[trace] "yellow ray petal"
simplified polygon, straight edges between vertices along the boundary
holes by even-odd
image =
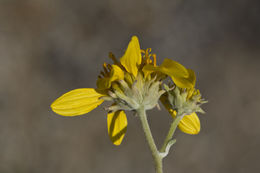
[[[178,87],[183,88],[191,88],[195,86],[196,77],[194,71],[190,69],[187,69],[183,66],[177,62],[169,59],[165,59],[162,64],[163,65],[157,66],[149,65],[145,65],[143,68],[143,72],[146,74],[148,74],[152,72],[160,72],[165,74],[171,77],[173,81]]]
[[[109,113],[107,116],[107,122],[108,132],[110,139],[114,145],[120,145],[125,135],[127,128],[127,118],[125,113],[123,112],[125,111],[116,111],[118,112]]]
[[[141,52],[139,42],[137,37],[135,36],[133,36],[132,39],[128,45],[127,49],[125,53],[120,59],[121,64],[123,65],[128,72],[133,74],[136,78],[138,71],[138,65],[142,64],[141,63],[142,58],[141,57]]]
[[[110,75],[110,82],[117,81],[115,80],[120,80],[124,79],[124,72],[120,67],[116,65],[112,65],[112,69]]]
[[[196,81],[196,77],[194,71],[190,69],[187,69],[188,73],[188,77],[184,78],[186,77],[176,76],[170,76],[175,84],[179,87],[182,88],[193,88],[195,85]]]
[[[178,126],[180,130],[184,132],[185,133],[194,135],[199,133],[200,131],[200,121],[196,113],[195,112],[189,115],[184,116],[182,120],[180,122]]]
[[[189,77],[188,78],[190,82],[190,84],[191,82],[194,88],[196,81],[196,76],[194,71],[190,69],[187,69],[189,73]]]
[[[191,69],[187,69],[183,66],[177,62],[169,59],[165,59],[162,64],[159,68],[160,71],[166,74],[171,77],[173,81],[178,87],[183,88],[190,88],[194,87],[196,78],[195,75],[195,74]]]
[[[99,90],[104,90],[110,88],[111,84],[110,78],[109,77],[106,77],[102,78],[98,78],[96,83],[98,91]]]
[[[99,77],[96,83],[98,90],[103,90],[107,89],[111,87],[111,83],[114,81],[124,79],[124,72],[120,67],[116,65],[112,65],[112,67],[111,72],[110,72],[108,77],[100,78]]]
[[[198,134],[200,131],[200,121],[196,113],[195,112],[189,115],[184,116],[178,125],[178,127],[182,132],[193,135]],[[174,119],[176,116],[176,111],[171,109],[168,110],[169,112],[172,116]]]
[[[170,76],[175,76],[184,77],[184,78],[189,76],[189,74],[187,70],[184,66],[177,62],[170,59],[168,59],[166,58],[160,66],[160,71]]]
[[[56,113],[60,115],[67,116],[75,116],[84,114],[89,112],[94,109],[102,103],[104,101],[101,99],[99,99],[102,95],[96,92],[95,89],[91,88],[83,88],[79,89],[76,89],[68,92],[64,94],[53,102],[51,105],[52,110]]]

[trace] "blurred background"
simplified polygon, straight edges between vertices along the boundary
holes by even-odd
[[[258,172],[260,168],[259,160],[260,148],[260,93],[258,89],[260,84],[259,70],[260,62],[260,2],[255,0],[235,0],[231,1],[217,0],[173,0],[169,1],[143,0],[129,0],[125,1],[113,0],[94,1],[88,0],[22,0],[0,0],[0,173],[98,173],[103,172],[112,173],[154,172],[152,157],[142,131],[139,120],[128,112],[128,129],[124,140],[120,147],[113,146],[107,134],[106,113],[102,106],[86,115],[70,118],[57,115],[51,111],[49,105],[62,94],[74,88],[94,87],[103,62],[111,62],[107,55],[111,50],[118,58],[122,56],[132,35],[138,35],[142,49],[151,47],[160,64],[164,58],[171,58],[194,70],[197,75],[197,86],[209,103],[202,107],[207,113],[200,116],[202,129],[200,134],[192,136],[177,132],[177,142],[164,162],[165,173],[174,172],[183,173],[192,171],[194,173],[231,173]],[[148,112],[151,126],[157,145],[161,145],[169,127],[171,118],[164,109],[160,111],[155,109]]]

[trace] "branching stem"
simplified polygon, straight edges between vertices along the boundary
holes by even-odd
[[[157,148],[152,135],[148,122],[145,110],[143,107],[140,107],[137,111],[138,114],[140,118],[145,135],[147,141],[149,146],[152,153],[153,158],[154,160],[156,171],[156,173],[163,173],[162,164],[162,160],[163,158]]]
[[[155,165],[156,173],[163,173],[163,167],[162,162],[163,158],[167,156],[169,152],[170,147],[177,141],[173,139],[172,140],[175,131],[179,123],[183,117],[183,115],[177,115],[173,121],[171,125],[167,135],[162,146],[160,150],[157,149],[154,139],[152,135],[151,131],[147,118],[146,112],[144,108],[145,107],[140,107],[137,111],[138,114],[141,121],[141,122],[145,136],[149,146],[150,150],[151,150]]]

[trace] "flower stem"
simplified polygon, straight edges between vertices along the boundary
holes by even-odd
[[[182,115],[177,115],[171,125],[167,135],[162,146],[160,150],[160,152],[165,152],[165,150],[169,142],[171,141],[177,127],[177,126],[183,117]]]
[[[160,153],[157,148],[154,141],[149,125],[147,119],[146,113],[144,107],[140,107],[137,111],[138,114],[140,118],[145,135],[147,141],[149,146],[152,153],[153,158],[154,160],[156,171],[156,173],[163,173],[162,165],[162,161],[163,157],[160,154]]]

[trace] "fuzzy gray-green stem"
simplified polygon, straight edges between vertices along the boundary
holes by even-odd
[[[162,146],[160,150],[160,152],[163,152],[161,153],[165,152],[165,150],[169,142],[171,141],[177,127],[179,123],[183,117],[182,115],[176,115],[176,116],[171,125],[167,135]]]
[[[152,135],[147,119],[146,113],[144,107],[140,107],[137,111],[138,114],[140,118],[145,135],[147,141],[149,146],[152,153],[153,158],[154,160],[156,171],[156,173],[163,173],[162,165],[162,161],[163,157],[160,154],[160,153],[157,148]]]

